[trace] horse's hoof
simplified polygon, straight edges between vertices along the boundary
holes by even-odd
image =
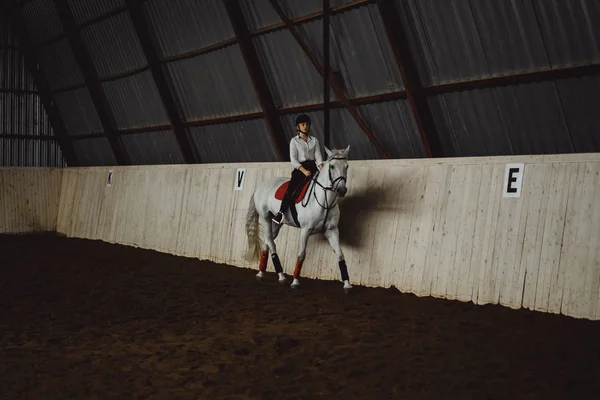
[[[344,293],[346,293],[346,294],[350,292],[353,287],[349,283],[345,283],[343,287]]]
[[[260,272],[256,275],[256,280],[261,281],[264,275],[264,274],[262,271]]]
[[[283,285],[287,283],[287,281],[284,277],[284,279],[279,279],[278,282],[280,285]]]
[[[295,282],[291,284],[291,288],[294,289],[295,289],[299,288],[300,284],[299,283],[295,283]]]

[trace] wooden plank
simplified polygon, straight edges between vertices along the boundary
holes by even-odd
[[[493,280],[495,276],[493,261],[493,253],[494,243],[496,239],[499,205],[502,195],[502,188],[504,172],[504,168],[497,165],[484,166],[484,177],[489,176],[489,180],[484,178],[481,183],[487,185],[481,189],[486,189],[489,195],[483,196],[480,195],[480,212],[477,225],[475,238],[479,241],[476,254],[474,249],[475,261],[478,266],[476,274],[477,280],[473,282],[473,302],[479,305],[493,303],[493,293],[495,284]]]
[[[462,301],[472,301],[471,261],[473,248],[475,239],[475,230],[477,221],[479,200],[483,170],[481,168],[467,167],[465,184],[463,190],[462,206],[460,211],[459,226],[457,237],[457,246],[451,286],[447,291],[447,296]]]
[[[550,307],[551,290],[558,290],[561,292],[555,294],[553,304],[560,304],[562,297],[562,279],[558,279],[561,248],[563,243],[563,238],[567,208],[567,202],[569,195],[571,176],[576,175],[577,165],[562,164],[552,171],[552,178],[550,186],[554,190],[550,191],[544,227],[542,250],[539,265],[538,281],[536,291],[534,310],[558,313],[560,309]]]
[[[400,169],[387,169],[383,187],[383,203],[379,210],[384,216],[383,220],[392,224],[387,228],[381,228],[381,232],[389,234],[383,236],[384,243],[378,242],[377,253],[378,258],[382,264],[387,266],[382,284],[386,287],[392,285],[403,291],[402,285],[405,279],[411,282],[414,265],[407,264],[408,252],[410,244],[414,210],[421,194],[419,190],[423,180],[423,168],[409,167]],[[391,251],[383,251],[386,249],[394,249]]]
[[[540,260],[543,244],[543,237],[546,215],[548,207],[548,202],[551,190],[551,182],[553,165],[527,165],[528,173],[527,185],[523,187],[523,195],[528,198],[528,203],[527,218],[523,246],[523,250],[521,256],[521,267],[524,272],[523,279],[524,283],[521,304],[523,308],[533,309],[535,305],[540,264]]]

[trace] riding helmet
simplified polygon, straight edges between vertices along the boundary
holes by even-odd
[[[300,114],[296,119],[296,126],[300,124],[301,123],[306,123],[309,125],[311,125],[311,120],[309,116],[305,114]]]

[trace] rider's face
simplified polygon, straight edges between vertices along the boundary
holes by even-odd
[[[298,124],[298,128],[302,133],[307,134],[309,131],[309,125],[307,123],[303,122],[303,123]]]

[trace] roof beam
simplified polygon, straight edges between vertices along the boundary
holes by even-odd
[[[225,6],[235,33],[239,42],[240,48],[248,70],[270,132],[271,138],[275,146],[278,151],[280,160],[289,161],[289,144],[285,134],[275,106],[273,98],[268,86],[264,72],[261,66],[240,5],[238,0],[225,0]]]
[[[117,135],[118,127],[99,77],[94,65],[91,57],[81,37],[80,29],[76,23],[68,2],[63,0],[54,0],[58,16],[62,24],[76,60],[83,75],[88,89],[106,135],[119,165],[131,165],[131,160],[123,144]]]
[[[66,162],[68,166],[79,166],[79,161],[74,150],[71,139],[68,135],[66,127],[51,93],[46,79],[40,67],[40,63],[34,50],[26,26],[25,20],[18,5],[17,6],[16,0],[12,0],[8,5],[9,12],[11,15],[11,26],[21,48],[25,61],[32,76],[49,119],[49,121],[54,131],[56,140],[60,147]]]
[[[370,128],[360,116],[356,107],[348,100],[341,87],[337,83],[332,73],[327,78],[329,85],[346,108],[359,126],[364,132],[373,145],[377,148],[383,158],[390,158],[387,152],[379,142]],[[298,32],[292,21],[286,16],[283,10],[279,5],[277,0],[269,0],[269,1],[277,13],[284,22],[286,26],[320,75],[324,78],[324,69],[308,45]]]
[[[436,94],[454,92],[458,91],[479,89],[521,84],[549,81],[555,81],[560,79],[577,78],[587,76],[600,75],[600,64],[590,64],[588,65],[559,68],[543,70],[532,72],[492,77],[480,79],[463,81],[427,86],[424,89],[427,94]]]
[[[393,0],[379,0],[377,3],[386,31],[388,38],[396,59],[397,66],[400,72],[408,97],[412,112],[428,157],[444,157],[444,152],[440,138],[435,126],[433,117],[424,91],[419,77],[417,68],[405,33],[395,5]]]
[[[171,91],[166,76],[162,67],[156,50],[151,37],[151,31],[143,14],[143,1],[137,0],[125,0],[128,11],[138,38],[144,53],[148,61],[153,78],[165,109],[168,116],[185,162],[189,164],[198,163],[190,142],[185,131],[174,96]]]

